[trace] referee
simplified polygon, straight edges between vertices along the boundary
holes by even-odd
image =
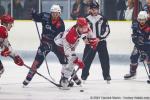
[[[87,19],[93,32],[93,37],[96,37],[97,43],[97,45],[95,49],[91,48],[91,47],[88,42],[91,39],[87,38],[84,38],[84,40],[86,44],[84,51],[83,58],[83,59],[85,66],[82,71],[82,75],[81,76],[82,80],[87,80],[87,78],[89,75],[89,70],[92,62],[97,52],[98,52],[99,59],[101,64],[102,72],[104,80],[108,81],[107,82],[111,80],[110,73],[110,67],[109,56],[107,48],[107,44],[106,39],[110,32],[110,29],[107,21],[103,16],[99,14],[99,4],[96,2],[94,2],[90,4],[90,14],[91,15],[87,16]]]

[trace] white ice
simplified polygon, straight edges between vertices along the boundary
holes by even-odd
[[[124,80],[123,78],[124,74],[128,73],[129,69],[129,65],[117,65],[111,64],[111,74],[112,80],[110,84],[106,84],[102,77],[100,64],[92,64],[90,72],[90,76],[89,76],[87,81],[81,86],[83,87],[77,86],[75,85],[74,87],[69,90],[61,90],[41,77],[37,75],[35,76],[29,85],[25,88],[22,87],[22,83],[25,78],[28,71],[28,69],[24,67],[20,67],[14,64],[13,61],[9,61],[5,60],[7,61],[3,61],[3,63],[5,67],[5,71],[1,78],[0,79],[0,100],[139,100],[139,98],[145,100],[150,100],[150,93],[149,95],[150,89],[150,84],[146,84],[147,76],[142,63],[139,67],[137,71],[137,78],[133,80]],[[58,83],[60,77],[61,65],[58,63],[50,62],[50,58],[48,63],[51,75],[56,81]],[[43,62],[43,64],[38,71],[40,73],[48,77],[48,76],[45,64]],[[30,66],[33,63],[30,61],[25,63]],[[79,77],[81,74],[81,69],[78,73]],[[80,92],[80,90],[84,90],[84,92]]]
[[[110,71],[112,79],[111,84],[107,84],[103,79],[101,71],[101,67],[99,63],[94,61],[91,67],[90,71],[90,75],[85,83],[82,87],[76,86],[67,91],[60,90],[55,86],[44,79],[37,75],[33,79],[29,85],[25,88],[22,88],[22,83],[28,73],[28,69],[24,67],[20,67],[14,64],[12,60],[6,60],[2,59],[5,69],[4,73],[0,79],[0,100],[150,100],[150,84],[145,83],[148,79],[144,68],[142,64],[139,65],[137,72],[137,78],[134,80],[123,80],[123,76],[129,72],[129,60],[129,56],[133,48],[133,44],[131,40],[131,32],[132,34],[131,26],[131,22],[117,22],[109,21],[111,33],[108,39],[107,38],[108,44],[108,50],[111,55],[113,54],[117,55],[114,58],[110,59],[111,64],[111,69]],[[37,32],[35,27],[35,23],[31,21],[15,21],[15,24],[9,35],[9,39],[14,50],[23,50],[26,54],[24,56],[29,56],[31,61],[24,59],[25,63],[30,66],[31,66],[34,56],[29,54],[30,50],[36,52],[37,48],[39,45],[39,40]],[[58,61],[54,60],[51,56],[49,60],[48,58],[48,63],[51,75],[55,79],[58,84],[60,77],[61,66]],[[46,67],[44,62],[38,71],[38,72],[44,75],[49,78]],[[82,54],[84,45],[82,41],[76,52]],[[71,25],[76,22],[66,22],[67,29]],[[123,55],[120,59],[116,60],[116,57],[122,55]],[[81,69],[78,73],[79,76],[81,76]],[[118,61],[115,65],[113,61]],[[80,90],[84,90],[84,92],[80,92]],[[127,58],[125,60],[124,54]]]

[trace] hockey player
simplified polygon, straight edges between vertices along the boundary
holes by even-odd
[[[44,13],[46,12],[39,13],[35,13],[37,12],[33,11],[32,16],[34,21],[37,22],[41,22],[42,24],[42,37],[40,45],[37,51],[37,53],[35,57],[35,60],[34,60],[30,70],[29,71],[26,77],[26,78],[23,83],[24,86],[28,85],[28,84],[32,79],[34,75],[36,70],[40,67],[48,53],[51,51],[58,57],[59,61],[62,65],[65,64],[66,64],[66,57],[64,55],[62,50],[54,43],[54,39],[58,34],[59,33],[64,31],[65,30],[65,26],[63,21],[60,16],[61,12],[60,6],[55,4],[51,6],[50,13]]]
[[[65,67],[64,65],[61,72],[62,74],[60,81],[61,86],[62,84],[63,89],[69,89],[68,86],[69,82],[68,80],[71,76],[74,70],[74,66],[76,65],[80,68],[82,69],[84,66],[84,65],[83,61],[78,58],[75,52],[76,46],[78,45],[80,37],[81,38],[87,38],[85,37],[89,35],[93,33],[92,32],[85,18],[78,18],[77,21],[76,25],[75,25],[68,30],[67,29],[64,33],[60,33],[55,39],[55,43],[60,46],[63,47],[65,55],[66,55],[68,61],[68,65],[67,63]],[[94,47],[94,43],[91,43],[91,46]]]
[[[134,79],[136,75],[136,70],[138,66],[138,62],[139,56],[141,56],[140,59],[140,61],[142,61],[146,60],[147,62],[148,68],[149,66],[149,72],[150,70],[150,50],[149,52],[150,48],[150,44],[147,43],[150,43],[150,38],[149,40],[150,32],[150,27],[147,23],[148,19],[148,15],[146,11],[140,11],[137,18],[137,21],[133,23],[132,28],[133,32],[132,37],[133,42],[135,45],[130,58],[131,59],[130,70],[129,74],[126,74],[124,77],[124,79]]]
[[[21,59],[19,55],[14,52],[8,40],[8,30],[9,32],[12,27],[14,22],[14,20],[11,16],[7,15],[3,15],[0,19],[1,20],[0,23],[1,21],[0,32],[0,42],[1,56],[5,57],[9,57],[8,56],[12,58],[13,58],[15,64],[20,65],[18,66],[22,66],[24,63],[22,59]],[[4,71],[4,67],[0,59],[0,76],[2,75]]]
[[[84,61],[85,65],[85,66],[82,71],[82,75],[81,76],[82,80],[86,80],[89,75],[89,70],[92,62],[97,52],[98,52],[99,58],[101,64],[103,75],[104,80],[110,81],[111,80],[110,73],[110,69],[109,56],[107,48],[107,44],[106,39],[110,32],[110,30],[107,20],[100,14],[99,13],[99,4],[97,2],[93,2],[92,4],[91,2],[90,9],[90,15],[86,17],[88,21],[90,24],[91,30],[92,28],[93,33],[92,35],[96,37],[97,42],[96,45],[97,43],[95,50],[92,49],[89,45],[90,40],[88,43],[87,41],[91,39],[85,39],[86,43],[85,49],[84,50],[83,59],[85,59]],[[86,55],[88,59],[86,59],[85,60]]]

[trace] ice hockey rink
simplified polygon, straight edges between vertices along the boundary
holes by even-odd
[[[28,69],[24,67],[18,67],[11,61],[4,61],[5,68],[5,72],[1,78],[0,87],[0,100],[150,100],[150,96],[149,94],[150,88],[150,84],[146,83],[147,78],[143,65],[139,65],[138,71],[137,78],[133,80],[124,80],[123,77],[128,71],[129,70],[129,66],[125,65],[114,65],[116,64],[111,65],[111,72],[112,80],[110,84],[107,84],[102,78],[100,65],[98,64],[92,64],[91,68],[90,73],[91,74],[86,82],[82,86],[78,86],[74,85],[70,90],[61,90],[46,80],[41,77],[37,75],[36,75],[28,86],[24,88],[22,87],[22,83],[28,71]],[[60,74],[61,66],[57,63],[50,62],[52,63],[48,63],[50,70],[51,75],[55,80],[58,83],[60,76]],[[44,75],[49,78],[49,77],[47,73],[46,66],[45,67],[44,63],[38,71],[40,73]],[[79,77],[81,74],[81,69],[78,73]],[[31,62],[27,62],[28,65],[31,65]],[[85,92],[80,92],[82,90]]]
[[[8,58],[1,57],[2,62],[5,67],[5,73],[1,76],[0,81],[0,100],[150,100],[150,85],[146,82],[148,78],[142,63],[139,63],[139,66],[137,70],[137,75],[136,79],[132,80],[123,80],[123,76],[129,72],[129,63],[130,65],[129,57],[132,50],[133,45],[130,39],[131,30],[130,29],[130,22],[110,22],[110,26],[112,30],[109,38],[108,39],[108,48],[110,55],[110,72],[112,79],[109,85],[104,81],[102,76],[101,67],[99,63],[99,60],[96,56],[90,70],[90,75],[85,83],[80,86],[75,85],[69,90],[61,90],[46,80],[41,77],[36,75],[28,86],[24,88],[23,87],[22,83],[25,78],[28,71],[27,67],[22,66],[18,66],[13,63],[12,59]],[[33,60],[36,52],[36,50],[39,44],[38,36],[33,22],[15,22],[15,26],[11,32],[10,37],[10,41],[14,49],[23,57],[25,64],[31,66]],[[47,58],[48,64],[50,71],[51,76],[54,78],[56,83],[58,83],[60,78],[61,66],[58,61],[54,54],[50,53]],[[43,63],[38,72],[50,79],[47,71],[45,63]],[[83,45],[82,41],[78,48],[76,52],[81,59],[82,57]],[[124,30],[115,26],[116,24],[121,25],[125,28]],[[81,70],[79,70],[77,74],[81,77]],[[33,26],[32,30],[21,31],[25,28],[30,30]],[[83,92],[80,91],[83,90]]]

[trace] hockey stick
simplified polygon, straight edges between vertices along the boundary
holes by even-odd
[[[43,75],[39,73],[36,71],[34,71],[34,72],[48,81],[58,87],[61,87],[61,85],[54,82],[47,78]],[[23,66],[24,66],[30,70],[31,70],[33,69],[28,66],[29,65],[23,64]],[[13,59],[14,59],[14,57],[10,55],[9,57]]]
[[[61,87],[61,85],[54,82],[49,79],[43,75],[36,71],[33,71],[40,76],[48,81],[54,85],[58,87]],[[32,70],[28,65],[24,64],[23,66],[24,66],[29,69]]]
[[[146,67],[146,65],[144,61],[144,59],[142,62],[144,66],[145,70],[149,80],[147,80],[147,84],[148,82],[150,85],[150,75]],[[139,49],[140,54],[141,56],[141,51]]]
[[[49,68],[48,65],[46,57],[44,51],[43,54],[46,66],[48,73],[50,77],[54,82],[55,80],[54,79],[50,74]],[[36,27],[38,35],[40,42],[41,45],[41,39],[38,27],[37,22],[35,22]]]
[[[147,80],[147,83],[150,84],[150,76],[146,67],[146,65],[144,61],[143,60],[143,64],[146,72],[149,80]]]
[[[72,77],[70,78],[69,83],[71,82],[74,77],[77,73],[80,68],[78,66],[77,70],[74,71],[76,72],[74,72]],[[90,49],[87,54],[83,60],[83,62],[86,58],[87,60],[87,56],[92,52],[92,49]]]

